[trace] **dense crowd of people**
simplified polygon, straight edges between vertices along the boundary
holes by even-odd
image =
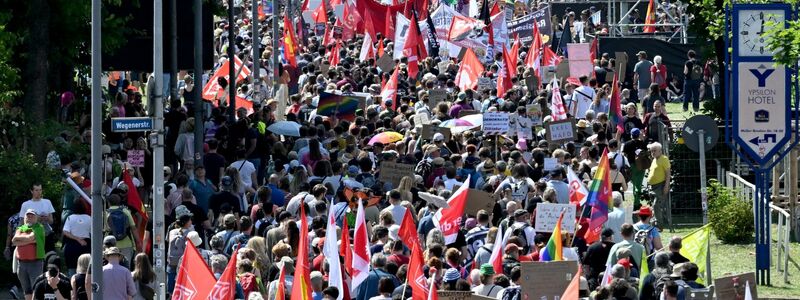
[[[311,31],[302,36],[294,65],[285,60],[285,50],[271,47],[270,14],[261,27],[261,79],[277,78],[279,90],[268,84],[237,84],[237,109],[228,110],[227,81],[219,80],[222,89],[214,99],[196,99],[192,91],[203,88],[213,72],[201,76],[181,75],[179,98],[169,99],[165,114],[166,139],[164,177],[167,257],[168,293],[173,291],[187,243],[194,245],[217,279],[222,275],[230,259],[237,255],[236,299],[274,299],[279,289],[289,300],[298,253],[309,253],[313,299],[411,299],[409,266],[413,243],[400,237],[401,225],[409,215],[424,255],[424,276],[439,290],[464,291],[499,299],[522,299],[522,263],[542,260],[549,241],[561,240],[563,259],[581,265],[580,296],[592,299],[685,299],[686,291],[704,288],[698,282],[698,266],[681,255],[681,237],[662,238],[662,229],[670,226],[670,161],[664,151],[674,137],[664,104],[679,99],[697,111],[703,90],[718,94],[718,77],[713,63],[702,63],[693,50],[688,52],[684,70],[667,70],[661,57],[639,52],[631,86],[622,86],[604,75],[614,71],[614,60],[606,54],[597,55],[593,74],[555,81],[539,80],[531,87],[525,79],[534,71],[520,58],[510,87],[500,94],[495,87],[481,90],[458,87],[460,60],[432,55],[412,62],[407,54],[397,61],[397,96],[382,98],[393,71],[376,68],[376,58],[359,59],[364,37],[359,31],[352,40],[330,40]],[[67,184],[58,208],[42,196],[42,185],[31,186],[31,196],[8,221],[5,257],[13,262],[20,286],[11,291],[28,299],[90,299],[91,263],[103,263],[103,299],[152,299],[157,291],[152,255],[152,210],[135,206],[134,197],[152,209],[153,169],[153,152],[145,133],[110,131],[110,118],[151,115],[142,88],[129,71],[109,76],[108,113],[104,123],[103,174],[90,174],[87,160],[59,154],[57,143],[89,144],[88,115],[76,116],[80,135],[61,135],[48,140],[47,166],[65,171],[75,188]],[[340,245],[356,233],[358,206],[362,204],[369,242],[369,274],[354,287],[345,249],[338,258],[323,255],[325,236],[333,234]],[[225,63],[231,38],[244,65],[253,68],[249,1],[237,1],[236,24],[218,20],[214,34],[215,56]],[[590,189],[599,172],[607,172],[611,189],[607,220],[598,241],[586,241],[590,204],[574,198],[574,181]],[[448,205],[432,198],[450,199],[463,186],[491,194],[490,208],[463,214],[455,238],[445,238],[439,213]],[[536,209],[539,203],[573,204],[576,211],[576,232],[554,237],[535,228]],[[487,135],[477,125],[448,126],[460,122],[464,113],[509,112],[517,122],[529,126],[500,135]],[[349,117],[324,116],[317,113],[321,94],[363,92],[366,102]],[[90,204],[80,199],[95,183],[104,186],[104,237],[91,237]],[[576,125],[574,140],[550,142],[544,127],[559,120],[555,98],[563,100],[562,110]],[[509,67],[501,54],[486,63],[483,75],[497,85]],[[395,182],[380,176],[388,162],[411,165],[414,172]],[[203,109],[203,157],[195,160],[195,109]],[[330,260],[340,260],[345,286],[330,285]],[[391,55],[394,48],[391,39],[378,33],[369,46]],[[659,20],[685,13],[685,5],[676,1],[659,13]],[[295,134],[276,134],[270,127],[280,122],[292,122],[299,128]],[[89,256],[91,239],[103,239],[103,259]],[[633,202],[635,223],[625,222],[624,201]],[[135,167],[128,155],[140,149],[144,162]],[[273,51],[281,51],[282,63],[275,68],[270,67]],[[535,51],[528,45],[520,45],[521,58]],[[330,26],[338,19],[330,6],[327,18]],[[75,99],[71,93],[61,98],[65,108]],[[426,134],[423,125],[447,131]],[[445,100],[431,98],[435,91],[445,91]],[[553,30],[563,30],[570,22],[557,22]],[[502,268],[494,267],[497,245]],[[330,217],[335,221],[335,232],[327,232]],[[398,138],[382,140],[387,133],[398,133]],[[301,223],[307,223],[309,232],[300,234]],[[234,26],[235,37],[228,36],[228,26]],[[588,29],[602,32],[602,23]],[[300,252],[299,245],[309,245],[308,251]]]

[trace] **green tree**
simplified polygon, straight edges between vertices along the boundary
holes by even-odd
[[[774,56],[776,61],[781,64],[787,66],[797,66],[800,55],[800,20],[790,20],[788,23],[788,29],[785,29],[781,26],[773,26],[764,35],[767,39],[767,44],[769,49],[775,52]],[[797,0],[789,0],[785,2],[792,4],[796,10],[799,1]]]

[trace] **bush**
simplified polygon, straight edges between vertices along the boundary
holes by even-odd
[[[12,150],[0,151],[0,173],[5,175],[0,177],[0,191],[3,191],[4,201],[0,201],[0,211],[5,212],[2,217],[4,222],[11,214],[19,212],[21,203],[31,198],[30,189],[34,183],[41,183],[43,188],[44,193],[43,197],[51,200],[57,211],[60,211],[60,202],[63,190],[62,180],[63,176],[59,170],[55,170],[48,168],[42,163],[37,162],[33,155],[22,151]],[[53,215],[58,219],[57,213]]]
[[[726,244],[747,243],[753,243],[754,227],[754,217],[752,209],[752,199],[738,199],[734,190],[724,186],[715,180],[711,179],[707,188],[708,194],[709,212],[709,220],[712,229],[719,240]]]

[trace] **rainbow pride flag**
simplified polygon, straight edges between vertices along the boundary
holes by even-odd
[[[563,210],[558,219],[557,223],[549,240],[545,247],[540,254],[540,261],[563,261],[563,248],[561,232],[561,225],[564,214]]]
[[[367,98],[361,93],[357,93],[343,94],[338,92],[332,93],[322,92],[319,97],[317,108],[317,115],[330,117],[334,116],[338,119],[342,119],[351,121],[355,119],[357,109],[363,109]]]
[[[584,236],[587,244],[592,243],[599,240],[603,225],[607,221],[611,198],[611,183],[609,179],[609,169],[608,149],[606,148],[602,154],[601,159],[594,177],[589,188],[589,193],[587,197],[587,205],[592,207],[590,216],[589,227]]]

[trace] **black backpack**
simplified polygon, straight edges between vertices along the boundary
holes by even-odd
[[[515,287],[509,287],[504,290],[501,300],[518,300],[522,299],[522,294],[520,285]]]
[[[530,248],[525,231],[526,227],[527,228],[531,226],[526,223],[521,227],[513,229],[512,234],[517,237],[521,238],[524,243],[522,250],[525,255],[529,254]]]
[[[122,207],[118,207],[114,209],[109,209],[108,214],[106,221],[109,228],[111,234],[115,237],[117,241],[121,241],[127,238],[130,231],[130,227],[129,220]]]

